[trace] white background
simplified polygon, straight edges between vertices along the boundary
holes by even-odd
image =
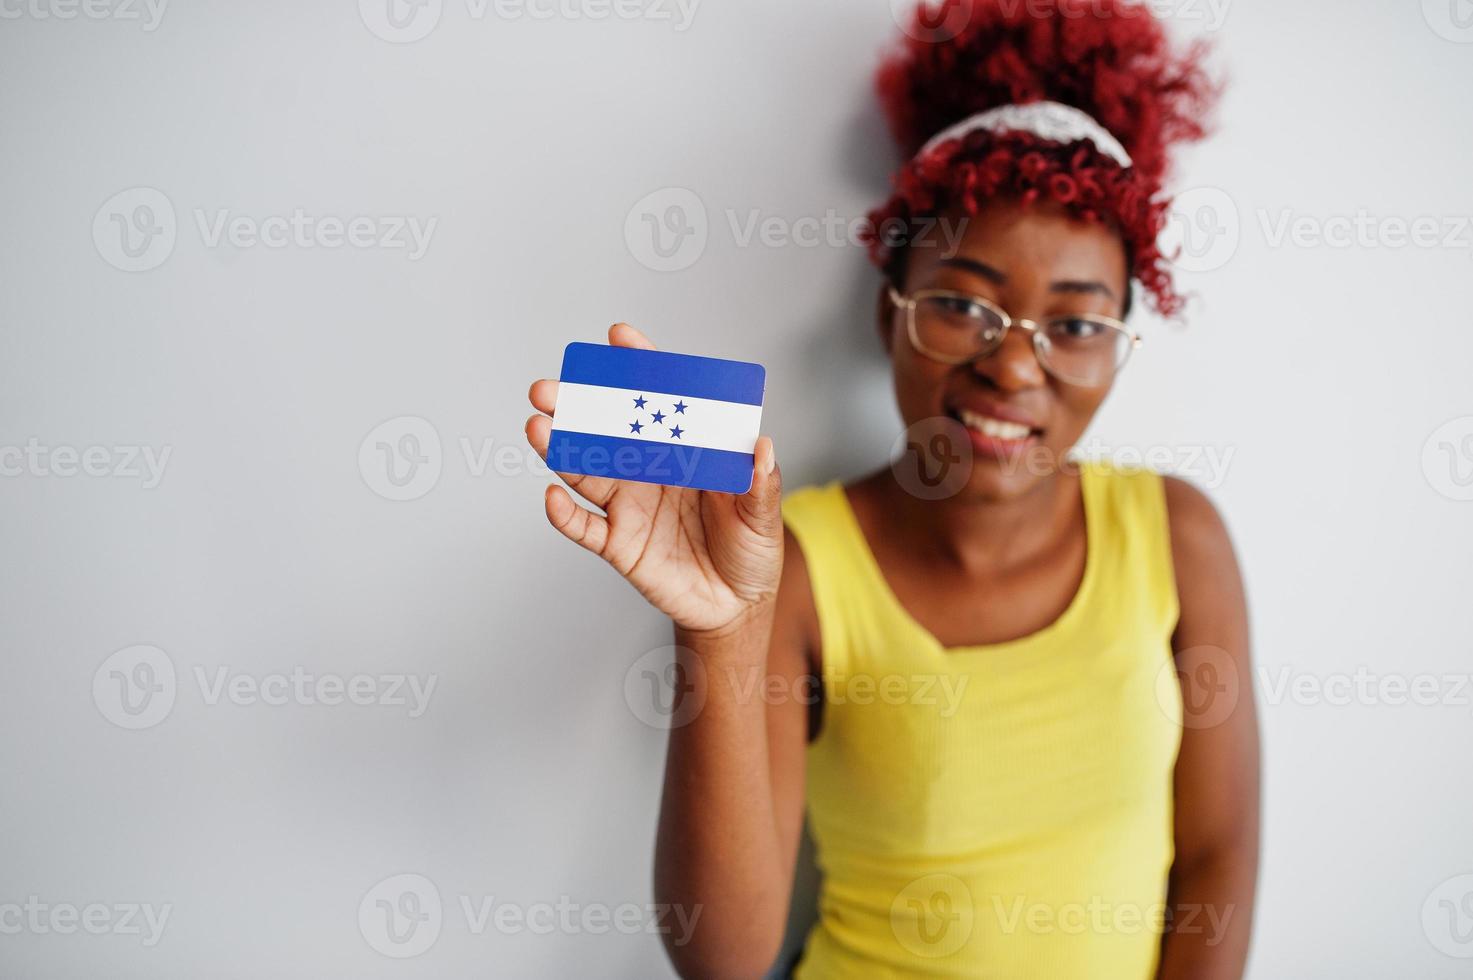
[[[669,973],[656,937],[470,930],[459,900],[616,906],[651,901],[650,865],[665,735],[642,721],[624,682],[632,664],[668,642],[668,627],[611,572],[548,529],[521,436],[529,381],[556,373],[562,347],[627,318],[669,349],[759,361],[770,368],[766,419],[790,485],[858,473],[883,462],[899,430],[871,319],[877,279],[858,247],[739,244],[749,218],[859,217],[882,197],[893,157],[871,98],[870,73],[896,25],[884,0],[701,3],[684,31],[671,19],[506,16],[447,0],[424,39],[396,44],[376,3],[176,2],[150,32],[140,20],[47,17],[59,7],[7,1],[0,25],[0,447],[143,447],[171,453],[157,487],[125,474],[68,477],[29,462],[0,479],[0,773],[0,903],[172,905],[164,938],[150,949],[131,935],[0,934],[0,975],[36,977],[284,977],[657,976]],[[1149,340],[1091,433],[1104,445],[1234,454],[1210,490],[1232,525],[1250,587],[1257,661],[1273,676],[1442,675],[1473,670],[1466,599],[1473,565],[1473,430],[1473,236],[1467,96],[1473,77],[1473,12],[1463,0],[1335,3],[1230,3],[1215,36],[1232,82],[1217,138],[1186,159],[1179,186],[1224,190],[1189,198],[1220,236],[1196,239],[1183,284],[1199,295],[1186,329],[1138,319]],[[1266,756],[1263,873],[1252,977],[1466,977],[1473,949],[1423,904],[1447,880],[1473,871],[1473,705],[1316,704],[1260,692]],[[195,218],[292,216],[438,219],[422,258],[390,248],[212,245]],[[194,673],[436,676],[422,715],[394,705],[208,702]],[[376,953],[357,913],[378,882],[423,874],[444,902],[439,937],[415,959]],[[177,673],[173,707],[151,728],[120,728],[92,695],[94,675],[115,650],[156,646]],[[1449,222],[1450,246],[1391,248],[1395,230],[1351,248],[1273,238],[1279,219],[1308,216],[1310,230],[1358,214]],[[705,250],[660,261],[642,220],[695,197],[708,216]],[[166,196],[174,221],[131,273],[110,215],[132,219],[143,186]],[[414,449],[426,462],[393,486],[377,443]],[[1187,35],[1211,28],[1207,4],[1179,2],[1173,29]],[[1460,926],[1473,929],[1467,879],[1439,894],[1467,902]],[[477,476],[461,443],[493,454]]]

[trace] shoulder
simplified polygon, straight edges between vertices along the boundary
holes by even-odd
[[[1217,508],[1205,493],[1189,482],[1176,477],[1161,476],[1173,552],[1179,563],[1182,558],[1219,557],[1232,554],[1232,543],[1226,524]]]
[[[1202,618],[1215,622],[1225,616],[1238,617],[1244,615],[1245,597],[1235,550],[1226,524],[1217,508],[1205,493],[1187,481],[1173,477],[1162,477],[1174,570],[1183,618],[1188,620]]]

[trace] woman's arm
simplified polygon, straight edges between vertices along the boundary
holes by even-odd
[[[1253,692],[1246,605],[1240,573],[1225,525],[1207,498],[1189,484],[1168,479],[1166,493],[1181,614],[1173,643],[1185,706],[1183,736],[1175,773],[1175,860],[1171,872],[1169,896],[1170,917],[1159,973],[1160,980],[1236,980],[1242,976],[1248,954],[1259,853],[1259,736]]]
[[[775,961],[783,939],[802,823],[808,703],[820,693],[807,658],[815,619],[802,553],[788,533],[779,595],[736,630],[707,635],[676,629],[676,644],[691,651],[683,669],[704,676],[705,705],[689,724],[671,730],[656,855],[655,886],[657,901],[702,912],[690,942],[681,947],[674,932],[665,936],[667,952],[683,977],[761,977]]]
[[[770,440],[762,437],[755,446],[753,482],[748,494],[734,495],[560,473],[568,487],[549,486],[544,502],[548,519],[564,536],[605,560],[675,624],[684,696],[697,698],[692,716],[671,731],[657,847],[655,885],[657,901],[674,906],[682,927],[663,933],[671,959],[684,976],[760,977],[776,958],[783,935],[802,817],[807,705],[816,691],[806,683],[810,653],[816,654],[816,622],[801,552],[785,535],[781,513],[781,479]],[[538,413],[527,422],[527,439],[545,460],[559,383],[546,378],[533,384],[529,396]],[[627,324],[617,324],[608,332],[611,345],[651,349],[650,341]],[[580,507],[570,490],[596,509]]]

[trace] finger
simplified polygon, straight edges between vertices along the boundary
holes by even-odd
[[[608,538],[608,524],[607,519],[577,505],[565,489],[554,484],[549,486],[545,494],[545,511],[549,521],[564,536],[595,554],[601,555]]]
[[[553,415],[558,393],[558,382],[553,379],[541,379],[533,383],[529,391],[529,399],[534,408],[549,416]]]
[[[759,438],[754,451],[754,466],[753,483],[748,492],[737,498],[737,508],[743,519],[750,527],[766,536],[780,535],[782,522],[781,513],[781,472],[777,465],[774,446],[770,437],[763,436]]]
[[[601,508],[606,508],[618,485],[614,479],[562,472],[556,469],[556,461],[548,461],[548,449],[553,422],[547,415],[535,414],[528,419],[525,428],[526,439],[544,461],[573,489],[589,502]]]
[[[611,345],[649,350],[656,350],[655,346],[643,333],[626,323],[613,324],[609,329],[609,341]]]
[[[527,440],[542,459],[546,462],[548,444],[553,421],[547,416],[540,414],[534,414],[527,419],[524,429]]]

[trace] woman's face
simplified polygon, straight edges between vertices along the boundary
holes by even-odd
[[[1122,240],[1104,224],[1077,221],[1056,205],[1038,203],[1026,208],[1014,201],[994,201],[970,218],[950,213],[909,246],[903,295],[926,289],[956,290],[985,298],[1016,321],[997,350],[968,364],[943,364],[916,351],[908,336],[905,313],[882,295],[880,327],[891,357],[899,409],[908,428],[943,418],[912,430],[923,446],[933,442],[933,430],[959,434],[964,426],[974,464],[960,494],[980,499],[1001,500],[1023,496],[1052,474],[1079,439],[1107,395],[1113,379],[1092,387],[1063,382],[1046,372],[1036,356],[1031,335],[1015,323],[1069,313],[1122,317],[1128,288],[1127,260]]]

